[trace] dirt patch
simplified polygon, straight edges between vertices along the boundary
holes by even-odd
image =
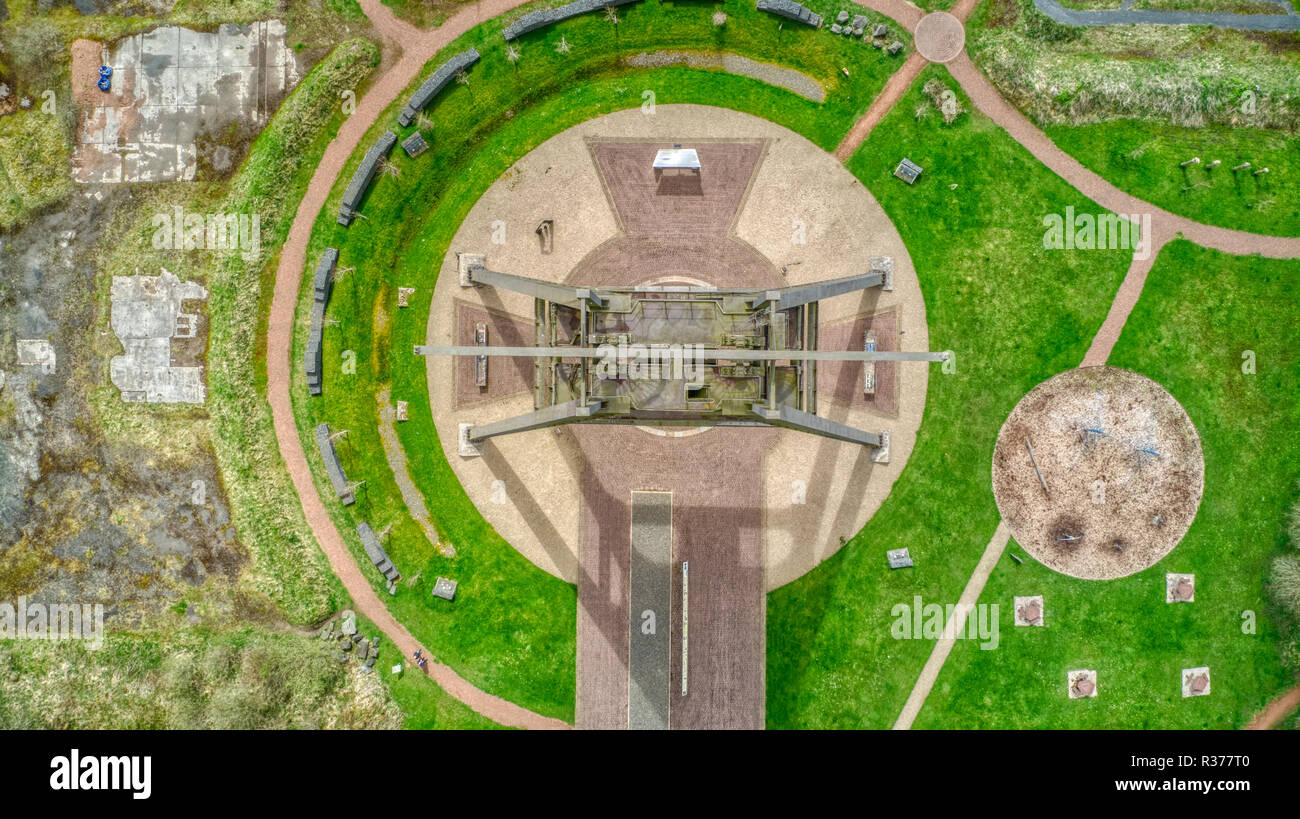
[[[1203,490],[1204,466],[1199,437],[1186,412],[1166,390],[1143,375],[1112,367],[1091,367],[1068,371],[1040,384],[1021,400],[1000,430],[993,461],[993,487],[999,509],[1014,538],[1038,560],[1059,573],[1090,579],[1108,579],[1127,576],[1155,564],[1177,545],[1195,518]]]
[[[104,231],[114,211],[131,206],[124,192],[71,197],[66,206],[5,237],[0,260],[0,367],[5,373],[0,405],[12,404],[12,414],[0,414],[0,600],[25,595],[33,602],[105,603],[109,627],[132,627],[212,578],[222,587],[235,581],[247,559],[236,537],[217,466],[206,444],[203,413],[175,414],[168,429],[188,442],[184,457],[171,456],[97,411],[98,393],[109,389],[104,381],[111,342],[95,340],[111,337],[107,303],[96,303],[97,286],[107,289],[106,274],[97,275],[105,245],[118,234]],[[16,364],[14,338],[48,339],[58,357],[53,372]],[[143,407],[123,410],[123,416],[145,426],[164,417]],[[113,411],[122,406],[114,390],[108,405]]]
[[[1019,12],[1015,0],[992,0],[988,16],[987,27],[991,29],[1001,29],[1008,28],[1018,22]]]
[[[90,107],[109,104],[114,98],[107,95],[97,87],[100,66],[104,64],[104,48],[100,42],[84,39],[76,39],[70,48],[71,58],[71,87],[74,102],[79,106]]]

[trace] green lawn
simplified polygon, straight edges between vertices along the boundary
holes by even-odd
[[[375,678],[356,678],[357,662],[339,663],[324,643],[315,637],[279,629],[269,630],[248,622],[190,626],[175,612],[168,622],[150,622],[147,631],[123,631],[109,623],[103,646],[93,650],[81,641],[0,640],[0,729],[115,730],[236,730],[393,729],[403,724],[397,705]],[[469,711],[435,688],[436,693],[423,692],[420,707],[441,709],[439,718],[458,726],[475,727],[476,714],[464,719],[454,708]]]
[[[886,728],[893,723],[933,645],[928,641],[891,639],[891,608],[920,594],[927,602],[955,603],[999,521],[990,483],[992,451],[998,429],[1021,395],[1045,378],[1078,364],[1100,324],[1130,259],[1125,251],[1044,251],[1042,215],[1072,206],[1093,213],[1095,207],[1030,156],[1003,131],[977,112],[965,114],[948,127],[935,112],[920,121],[913,114],[924,98],[919,88],[931,76],[958,87],[942,68],[930,66],[847,165],[881,202],[908,246],[925,295],[931,349],[956,351],[957,374],[946,375],[932,369],[927,404],[915,451],[888,499],[867,525],[838,554],[801,579],[771,593],[768,605],[768,726],[775,728]],[[913,188],[891,176],[892,168],[905,155],[926,169]],[[917,565],[913,570],[889,571],[884,552],[909,547]]]
[[[448,694],[426,674],[418,669],[409,657],[404,657],[399,654],[394,643],[383,638],[380,645],[379,656],[373,670],[403,712],[403,727],[409,729],[432,730],[474,730],[497,729],[502,727],[475,712]],[[362,636],[371,637],[379,631],[367,618],[357,615],[358,631]],[[392,673],[393,665],[402,664],[402,671],[396,675]],[[356,663],[346,666],[351,671],[355,671]]]
[[[1045,130],[1057,146],[1124,191],[1167,210],[1206,224],[1271,235],[1298,236],[1300,227],[1300,136],[1283,132],[1241,127],[1210,126],[1195,129],[1131,120],[1077,126],[1051,126]],[[1198,156],[1201,164],[1183,170],[1179,164]],[[1248,161],[1252,168],[1233,174],[1229,169]],[[1210,172],[1206,167],[1217,158],[1222,163]],[[1268,174],[1253,176],[1252,171],[1268,167]]]
[[[1030,558],[1021,566],[1004,557],[991,577],[980,602],[1001,605],[1003,627],[1000,648],[984,652],[965,640],[957,643],[915,727],[976,728],[1237,728],[1294,681],[1279,663],[1276,631],[1267,614],[1261,583],[1266,565],[1285,545],[1282,523],[1300,477],[1300,450],[1293,433],[1300,420],[1300,330],[1293,317],[1300,290],[1300,262],[1228,256],[1178,240],[1164,248],[1109,363],[1141,372],[1165,386],[1184,406],[1200,433],[1205,460],[1205,492],[1197,518],[1181,544],[1156,566],[1125,579],[1100,582],[1073,579],[1051,572]],[[1018,629],[1009,625],[1013,595],[1044,594],[1047,627]],[[1073,702],[1064,695],[1067,669],[1094,668],[1098,670],[1098,698]],[[1164,603],[1164,576],[1167,571],[1196,573],[1196,601],[1190,605]],[[1184,701],[1178,680],[1182,667],[1211,666],[1212,695]],[[1206,289],[1188,270],[1212,271],[1217,285]],[[1242,373],[1242,352],[1256,353],[1257,373]],[[1242,633],[1245,611],[1256,613],[1256,633]]]
[[[352,169],[345,172],[314,228],[305,283],[326,245],[341,249],[340,265],[358,267],[335,287],[325,339],[326,395],[308,401],[299,370],[294,387],[296,417],[305,437],[320,420],[349,431],[339,446],[350,479],[367,481],[353,508],[328,505],[359,561],[380,588],[353,534],[356,521],[367,520],[377,529],[392,525],[385,547],[411,582],[389,599],[392,612],[445,661],[478,686],[546,715],[574,719],[576,589],[538,569],[512,549],[478,514],[445,460],[430,415],[423,362],[409,352],[421,342],[438,265],[456,229],[480,194],[519,158],[555,133],[593,117],[642,104],[645,90],[654,92],[656,103],[725,103],[801,131],[827,149],[833,148],[899,63],[876,51],[810,30],[777,32],[776,21],[744,5],[726,6],[731,17],[723,31],[710,22],[713,4],[640,4],[622,11],[617,35],[601,15],[590,15],[523,37],[517,69],[504,60],[499,20],[468,33],[432,61],[428,70],[472,44],[484,57],[469,73],[469,86],[453,85],[431,107],[433,150],[413,161],[395,152],[401,176],[378,179],[361,211],[367,216],[345,231],[334,223],[338,199]],[[820,105],[748,78],[684,68],[630,71],[617,55],[669,47],[733,50],[750,57],[785,62],[823,81],[829,100]],[[387,385],[410,405],[411,421],[398,426],[410,469],[443,538],[456,546],[453,560],[436,553],[402,504],[378,436],[376,395]],[[428,592],[438,574],[455,577],[460,584],[456,602],[435,601]],[[300,361],[310,292],[304,287],[293,361]],[[408,310],[395,309],[397,284],[417,288]],[[357,374],[341,373],[341,351],[357,351]],[[332,496],[317,457],[310,461],[325,498]],[[394,123],[396,105],[364,143]],[[572,47],[567,58],[554,50],[561,37]]]
[[[453,0],[382,0],[383,5],[387,7],[399,18],[419,27],[423,28],[442,25],[449,15],[455,13],[458,3]]]

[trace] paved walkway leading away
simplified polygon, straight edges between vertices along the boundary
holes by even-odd
[[[1146,25],[1201,25],[1229,29],[1264,31],[1285,31],[1300,30],[1300,18],[1287,0],[1258,0],[1258,2],[1271,2],[1278,6],[1281,13],[1238,14],[1225,12],[1148,9],[1135,10],[1128,7],[1127,3],[1118,9],[1096,10],[1078,10],[1063,8],[1057,0],[1033,0],[1038,10],[1058,23],[1075,26]]]
[[[1010,534],[1005,522],[1000,521],[981,558],[960,597],[951,622],[945,624],[944,636],[937,640],[930,656],[922,670],[893,728],[897,730],[908,730],[913,723],[955,644],[958,635],[964,634],[967,616],[978,600],[992,570],[1003,553],[1009,540]]]
[[[914,51],[897,71],[889,78],[879,94],[873,101],[864,115],[857,120],[835,151],[835,157],[842,161],[847,161],[866,139],[874,128],[910,88],[922,70],[928,63],[920,53]]]
[[[1153,224],[1151,237],[1145,238],[1139,252],[1135,251],[1130,267],[1113,300],[1106,318],[1094,338],[1080,366],[1084,367],[1101,366],[1105,364],[1130,314],[1142,292],[1146,278],[1162,248],[1172,236],[1168,231],[1158,232]]]
[[[363,9],[383,36],[402,49],[402,55],[365,93],[326,150],[299,205],[278,263],[268,329],[268,392],[278,444],[310,528],[360,613],[370,619],[408,658],[421,644],[393,617],[358,567],[324,506],[314,484],[293,417],[289,388],[291,382],[289,357],[300,285],[306,261],[305,253],[314,220],[323,208],[335,181],[367,130],[384,111],[416,78],[424,65],[438,50],[484,18],[498,15],[523,4],[526,0],[484,0],[464,8],[435,30],[424,32],[398,20],[377,0],[360,0]],[[427,672],[446,692],[480,714],[502,725],[524,728],[568,728],[567,722],[542,716],[474,687],[447,666],[431,662]]]

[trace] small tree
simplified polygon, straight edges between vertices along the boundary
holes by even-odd
[[[571,49],[571,45],[567,43],[567,39],[562,35],[561,41],[556,45],[556,51],[561,54],[569,54]]]
[[[505,56],[507,61],[511,63],[517,71],[517,63],[521,56],[521,52],[513,44],[506,47]]]
[[[620,22],[620,19],[615,8],[607,5],[605,8],[605,20],[611,23],[614,27],[616,39],[618,35],[618,26]]]
[[[432,131],[434,128],[434,121],[425,113],[422,111],[416,115],[416,125],[418,130],[423,131]]]
[[[400,176],[401,171],[399,167],[389,159],[385,158],[380,161],[380,170],[384,175],[395,178]]]
[[[470,90],[471,96],[473,95],[468,74],[464,69],[459,69],[455,75],[455,81]]]
[[[720,27],[725,25],[728,19],[726,14],[724,11],[718,10],[712,16],[712,21],[714,26]]]

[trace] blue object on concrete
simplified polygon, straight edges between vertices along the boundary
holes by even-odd
[[[99,69],[99,75],[104,78],[108,78],[112,76],[114,70],[109,66],[105,65],[101,65]]]
[[[97,86],[101,91],[108,92],[111,88],[111,83],[108,77],[104,76],[97,81]]]

